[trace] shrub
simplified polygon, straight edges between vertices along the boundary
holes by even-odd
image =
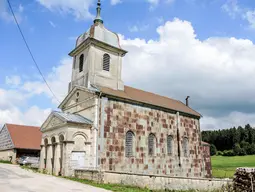
[[[237,143],[235,143],[233,149],[233,151],[235,155],[239,155],[241,152],[241,148],[239,144]]]
[[[244,150],[246,149],[241,148],[239,154],[237,155],[242,156],[243,156],[247,155],[246,151]]]
[[[234,152],[232,151],[234,150],[224,150],[223,152],[223,156],[235,156]]]
[[[210,155],[212,156],[217,154],[217,149],[215,145],[213,144],[211,144],[210,147]]]
[[[221,151],[217,151],[217,156],[223,156],[223,152]]]
[[[251,143],[247,149],[246,148],[246,153],[249,155],[254,155],[255,153],[255,145],[253,142],[252,145]]]

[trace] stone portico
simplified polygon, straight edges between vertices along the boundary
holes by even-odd
[[[72,175],[75,168],[92,168],[96,167],[96,155],[95,151],[96,145],[95,141],[96,129],[94,129],[93,122],[80,115],[61,112],[52,112],[45,122],[42,126],[41,130],[43,134],[42,141],[41,140],[40,168],[41,170],[45,169],[48,173],[56,175]]]

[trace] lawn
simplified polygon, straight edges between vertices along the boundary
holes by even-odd
[[[212,167],[213,177],[220,178],[232,178],[235,172],[236,168],[241,167],[255,167],[255,155],[252,155],[248,156],[236,156],[232,157],[218,156],[212,156],[211,159],[212,163]]]
[[[8,164],[12,164],[12,162],[5,160],[0,160],[0,163]]]

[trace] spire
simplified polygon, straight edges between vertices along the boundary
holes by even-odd
[[[103,24],[103,21],[100,15],[101,11],[101,4],[100,0],[98,0],[97,7],[97,13],[96,17],[94,21],[94,23],[97,23],[98,22]]]

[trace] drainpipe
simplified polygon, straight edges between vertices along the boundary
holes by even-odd
[[[98,146],[99,132],[99,119],[101,116],[100,107],[102,106],[101,103],[101,97],[102,93],[101,91],[98,98],[98,101],[97,112],[98,110],[97,117],[98,115],[97,122],[98,120],[97,125],[98,127],[97,128],[96,143],[96,167],[98,170]]]
[[[181,163],[180,152],[180,140],[179,125],[179,112],[177,112],[176,117],[177,117],[177,121],[176,125],[177,129],[177,137],[178,151],[178,155],[179,167],[181,167]]]

